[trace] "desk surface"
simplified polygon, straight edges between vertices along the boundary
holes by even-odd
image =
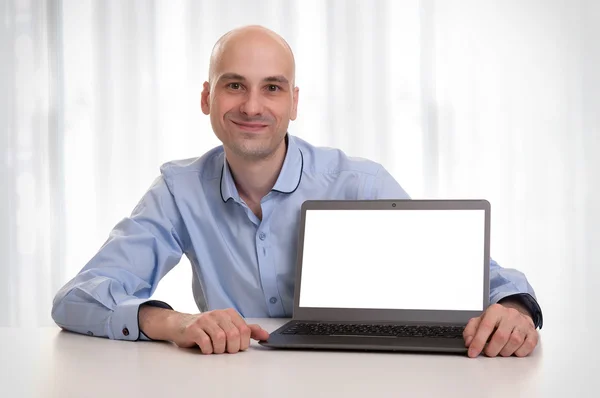
[[[56,327],[30,329],[0,328],[0,387],[5,397],[145,397],[310,397],[319,396],[338,397],[402,396],[419,397],[595,397],[600,387],[598,350],[593,331],[578,332],[576,336],[542,331],[540,344],[532,356],[525,358],[470,358],[459,356],[423,354],[303,351],[282,351],[265,348],[255,343],[244,353],[205,356],[193,349],[181,349],[172,344],[163,342],[125,342],[85,336],[61,331]],[[259,323],[268,331],[276,329],[284,320],[248,320]]]

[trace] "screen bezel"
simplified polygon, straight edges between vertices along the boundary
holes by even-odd
[[[298,240],[293,319],[312,321],[357,322],[398,322],[428,324],[466,324],[471,318],[479,316],[489,305],[489,298],[490,244],[490,232],[491,206],[487,200],[479,199],[459,199],[449,200],[433,199],[429,200],[421,199],[409,199],[389,200],[306,200],[301,207],[301,216]],[[463,310],[427,310],[327,308],[299,307],[302,275],[302,264],[304,248],[304,238],[307,212],[316,210],[394,210],[398,211],[409,210],[485,210],[484,237],[484,255],[482,259],[483,273],[483,285],[482,310],[467,311]]]

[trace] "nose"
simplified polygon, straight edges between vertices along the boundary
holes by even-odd
[[[261,115],[263,112],[263,108],[262,99],[259,93],[254,90],[249,90],[244,100],[241,104],[240,109],[241,112],[250,117]]]

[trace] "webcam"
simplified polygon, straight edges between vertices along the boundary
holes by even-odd
[[[392,207],[396,207],[396,203],[392,203]]]

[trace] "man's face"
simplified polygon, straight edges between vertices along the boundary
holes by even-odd
[[[226,44],[215,65],[210,84],[205,82],[202,97],[202,109],[205,114],[209,114],[214,132],[228,151],[244,159],[255,160],[268,158],[282,145],[290,120],[296,119],[298,89],[293,86],[294,72],[293,61],[288,51],[278,43],[268,40],[242,39]]]

